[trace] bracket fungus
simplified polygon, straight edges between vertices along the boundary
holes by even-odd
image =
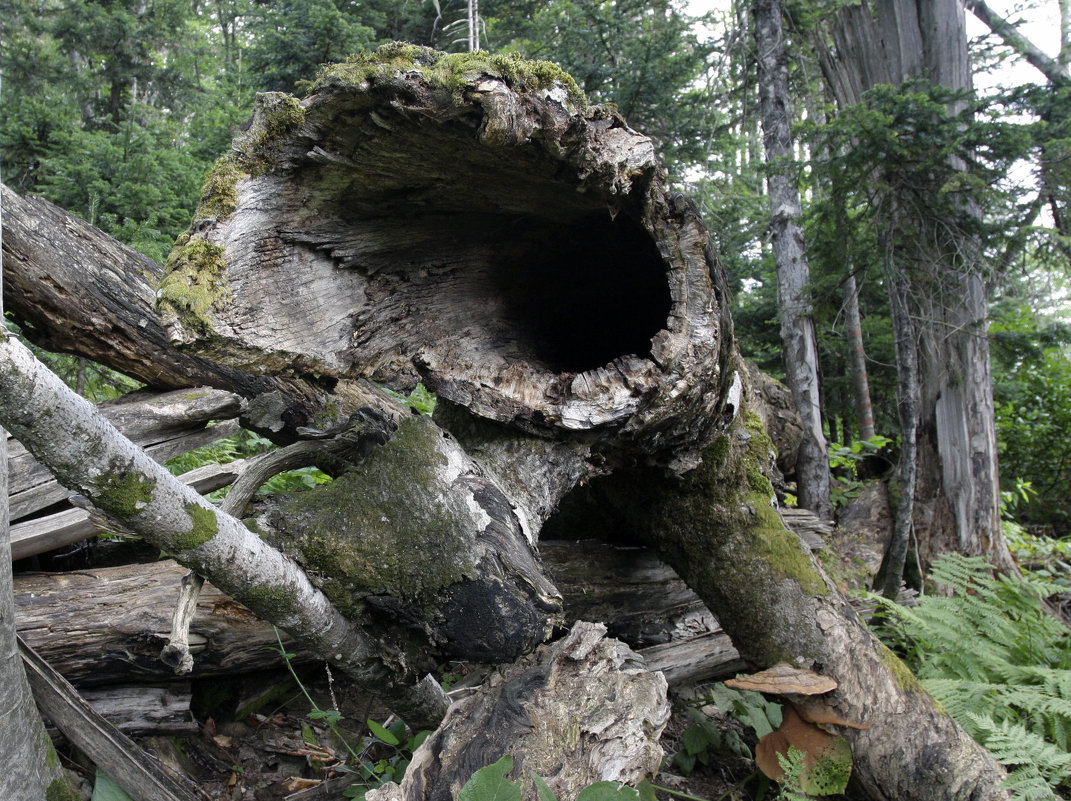
[[[781,727],[759,739],[756,749],[756,763],[766,776],[781,782],[785,774],[779,755],[788,756],[791,747],[805,754],[799,780],[801,788],[810,795],[829,795],[843,793],[851,774],[852,758],[850,746],[845,738],[823,728],[833,725],[867,728],[847,721],[837,716],[817,697],[835,690],[838,685],[832,678],[782,662],[767,670],[725,681],[727,687],[781,696],[784,703]]]

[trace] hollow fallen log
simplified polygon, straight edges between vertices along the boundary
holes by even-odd
[[[540,433],[622,429],[651,452],[671,450],[684,460],[719,417],[728,386],[731,331],[723,282],[698,215],[691,203],[666,191],[650,139],[632,130],[613,110],[588,106],[569,77],[550,65],[497,56],[445,55],[425,48],[391,45],[325,71],[304,101],[282,94],[261,94],[251,123],[211,174],[191,231],[177,245],[160,288],[160,303],[173,339],[195,353],[269,373],[284,369],[338,377],[370,377],[396,387],[411,386],[419,376],[440,396],[481,416]]]
[[[467,458],[459,473],[439,472],[435,492],[408,487],[407,503],[427,516],[447,489],[510,529],[534,536],[571,486],[608,472],[607,508],[662,550],[757,664],[782,659],[821,662],[841,680],[836,710],[848,721],[880,714],[883,725],[849,735],[858,748],[857,775],[871,797],[998,798],[1002,770],[957,727],[937,714],[932,702],[899,664],[879,647],[778,518],[764,473],[770,454],[748,452],[753,436],[738,418],[743,383],[737,375],[722,275],[694,208],[664,189],[650,143],[609,110],[587,108],[565,77],[548,66],[480,54],[450,56],[394,45],[325,71],[308,99],[263,95],[250,125],[209,178],[194,225],[174,251],[159,296],[172,338],[193,351],[267,373],[282,371],[331,382],[371,377],[404,389],[421,377],[459,412],[483,421],[457,437]],[[231,522],[220,519],[220,534],[184,556],[226,579],[220,546],[247,542]],[[365,553],[322,582],[342,591],[332,600],[345,604],[353,582],[371,570]],[[348,498],[350,531],[406,510],[361,505]],[[494,514],[452,479],[463,475],[495,484]],[[307,544],[328,525],[304,526],[311,503],[297,502],[284,515]],[[422,451],[419,463],[450,467],[452,446]],[[449,441],[455,420],[443,430],[421,422],[421,442]],[[349,479],[352,490],[387,477],[389,459],[372,475]],[[350,661],[350,668],[383,681],[382,661],[371,667]],[[16,401],[12,429],[31,437]],[[360,638],[346,642],[365,658],[374,650]],[[289,573],[303,600],[321,598]],[[354,636],[343,616],[333,616],[334,631]],[[398,619],[389,600],[376,620]],[[277,551],[249,541],[276,565]],[[551,476],[527,473],[545,459]]]
[[[369,801],[446,801],[454,799],[474,771],[495,762],[505,754],[514,758],[510,779],[521,783],[526,800],[538,798],[531,773],[541,776],[559,799],[574,798],[581,789],[599,780],[635,784],[658,771],[663,753],[657,741],[671,713],[663,677],[645,670],[641,659],[620,642],[604,638],[606,628],[579,621],[565,638],[542,647],[487,681],[474,695],[453,704],[442,726],[417,749],[400,786],[390,783],[368,793]]]

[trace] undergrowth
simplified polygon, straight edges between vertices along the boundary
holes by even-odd
[[[1019,799],[1054,799],[1071,791],[1071,631],[1044,607],[1044,599],[1057,589],[1051,582],[1027,574],[1023,577],[996,575],[985,559],[946,554],[934,563],[930,578],[949,594],[924,595],[916,608],[900,607],[875,596],[885,615],[877,633],[908,662],[928,690],[951,715],[1010,771],[1007,787]]]

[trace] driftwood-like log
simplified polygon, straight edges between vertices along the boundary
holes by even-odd
[[[202,801],[203,796],[187,777],[179,775],[144,751],[127,736],[98,714],[74,689],[69,683],[30,648],[20,642],[19,649],[36,702],[44,715],[63,732],[66,737],[85,753],[120,786],[135,801]]]
[[[166,643],[179,584],[186,569],[170,560],[156,563],[62,573],[19,574],[16,579],[16,620],[20,636],[70,681],[83,688],[137,681],[158,682],[173,678],[173,671],[159,659],[160,649]],[[192,679],[283,667],[274,628],[253,615],[247,608],[206,583],[200,599],[190,642],[196,658]],[[286,648],[299,654],[298,662],[311,661],[315,658],[300,649],[284,634]]]
[[[80,695],[98,714],[128,736],[192,736],[198,733],[199,725],[193,718],[190,708],[192,694],[189,682],[171,682],[164,685],[121,685],[81,690]]]
[[[159,682],[174,678],[171,669],[158,659],[160,647],[166,641],[179,583],[186,569],[169,560],[152,563],[60,573],[28,573],[15,576],[16,618],[20,636],[78,687],[106,686],[132,681]],[[707,610],[672,571],[645,549],[620,550],[603,543],[549,543],[542,555],[564,592],[564,614],[567,625],[585,617],[605,624],[646,659],[651,670],[663,671],[671,685],[730,676],[745,668],[734,647]],[[195,657],[192,679],[231,675],[284,667],[277,650],[275,629],[206,583],[191,626],[191,649]],[[299,648],[284,634],[284,643],[299,664],[315,661],[316,656]],[[456,623],[461,627],[471,618],[462,610]],[[615,577],[607,570],[608,564],[621,570]]]
[[[422,377],[438,394],[476,414],[538,432],[626,429],[645,450],[686,458],[718,418],[730,377],[731,328],[723,281],[695,207],[666,191],[651,142],[609,109],[587,106],[569,77],[547,64],[502,57],[446,55],[418,47],[390,44],[375,54],[327,69],[305,101],[281,94],[261,94],[252,122],[208,180],[195,223],[173,252],[160,292],[161,310],[170,317],[172,337],[196,353],[270,373],[284,369],[341,377],[368,376],[400,387]]]
[[[664,677],[646,670],[641,659],[620,642],[604,638],[605,627],[579,622],[563,640],[544,646],[488,680],[474,695],[453,704],[442,726],[416,751],[400,787],[391,783],[368,794],[371,801],[451,801],[475,770],[497,761],[505,752],[513,756],[511,779],[521,782],[526,800],[538,798],[530,774],[542,776],[558,798],[574,798],[579,790],[599,780],[634,784],[655,774],[660,766],[663,751],[657,741],[670,715]]]
[[[142,447],[156,460],[162,462],[182,453],[235,433],[234,424],[207,427],[208,422],[236,418],[241,410],[241,398],[231,392],[208,388],[179,390],[156,395],[140,392],[102,404],[101,409],[107,419],[130,439]],[[9,491],[10,517],[14,521],[66,499],[70,492],[56,481],[47,467],[41,464],[19,443],[12,441],[9,445],[10,486]]]

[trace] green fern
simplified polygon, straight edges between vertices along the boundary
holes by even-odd
[[[1071,632],[1043,608],[1042,600],[1052,588],[1037,579],[993,575],[992,567],[981,559],[948,554],[935,563],[930,577],[950,594],[923,597],[918,608],[903,608],[876,598],[885,613],[879,634],[910,663],[925,686],[963,727],[1010,769],[1008,787],[1017,799],[1053,799],[1057,790],[1071,785]]]

